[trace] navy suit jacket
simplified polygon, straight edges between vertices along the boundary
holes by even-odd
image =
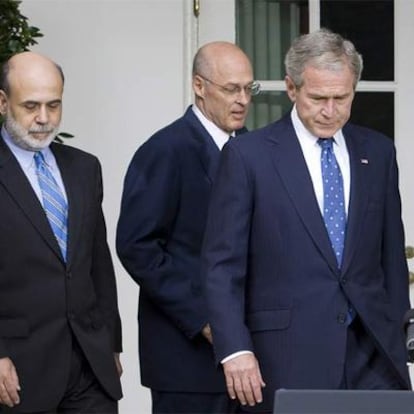
[[[404,313],[409,307],[407,266],[404,254],[404,239],[398,187],[398,176],[394,147],[391,140],[374,131],[347,123],[343,130],[350,158],[351,187],[343,265],[338,271],[335,258],[317,202],[312,182],[289,115],[262,129],[248,133],[225,146],[212,194],[203,255],[210,321],[212,328],[217,361],[239,350],[251,350],[257,356],[264,380],[268,384],[264,391],[264,403],[258,410],[271,409],[274,390],[278,388],[337,388],[342,380],[347,335],[346,314],[349,301],[381,351],[392,363],[403,387],[409,387],[402,323]]]
[[[200,332],[207,322],[206,305],[201,289],[200,256],[210,193],[220,154],[218,147],[189,107],[184,116],[156,133],[137,150],[127,171],[117,232],[117,249],[120,260],[130,275],[140,285],[138,318],[139,324],[139,352],[142,384],[156,390],[183,392],[225,392],[223,372],[215,366],[212,347]]]
[[[106,239],[106,230],[101,207],[102,195],[101,169],[98,160],[91,155],[66,145],[52,144],[51,148],[61,173],[68,199],[68,251],[65,263],[42,206],[14,155],[0,136],[0,358],[9,357],[15,364],[21,387],[21,403],[17,410],[34,412],[50,410],[58,405],[66,389],[70,371],[73,337],[77,340],[96,376],[106,391],[115,399],[121,398],[121,388],[113,353],[121,351],[121,329],[117,303],[114,271]]]

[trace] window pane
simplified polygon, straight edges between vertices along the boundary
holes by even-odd
[[[282,80],[285,74],[284,65],[284,57],[291,43],[297,36],[308,32],[308,0],[236,0],[236,42],[246,53],[252,61],[255,79],[264,80]]]
[[[390,92],[357,92],[354,99],[351,118],[351,122],[371,128],[381,132],[394,140],[394,93]]]
[[[250,130],[262,127],[281,118],[285,114],[291,110],[292,104],[286,93],[287,92],[263,91],[258,95],[253,97],[248,117],[246,123],[247,128]]]
[[[364,69],[362,75],[362,80],[373,81],[394,81],[394,0],[338,0],[334,1],[330,0],[321,0],[321,27],[325,27],[335,32],[339,33],[353,42],[358,50],[362,55],[364,59]]]

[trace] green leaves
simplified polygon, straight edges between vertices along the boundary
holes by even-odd
[[[66,132],[59,132],[54,139],[54,141],[63,144],[64,142],[63,138],[64,139],[67,139],[74,138],[74,135],[71,134]]]
[[[2,64],[13,55],[17,53],[29,50],[29,47],[37,44],[36,38],[42,37],[43,35],[37,27],[31,26],[29,25],[27,17],[21,14],[19,8],[21,1],[13,0],[0,0],[1,4],[0,11],[0,65]]]

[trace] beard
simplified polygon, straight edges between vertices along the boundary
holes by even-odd
[[[5,127],[10,136],[15,144],[21,148],[31,151],[39,151],[49,146],[59,131],[59,124],[55,126],[51,124],[39,125],[31,127],[27,131],[12,115],[9,110],[5,118]],[[31,135],[33,133],[49,133],[45,138],[38,139]]]

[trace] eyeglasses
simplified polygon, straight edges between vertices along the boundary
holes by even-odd
[[[198,74],[202,79],[208,82],[217,87],[221,90],[226,94],[232,96],[239,95],[243,89],[246,95],[254,96],[260,93],[261,86],[259,82],[255,81],[252,82],[247,85],[242,86],[235,84],[221,85],[199,74]]]

